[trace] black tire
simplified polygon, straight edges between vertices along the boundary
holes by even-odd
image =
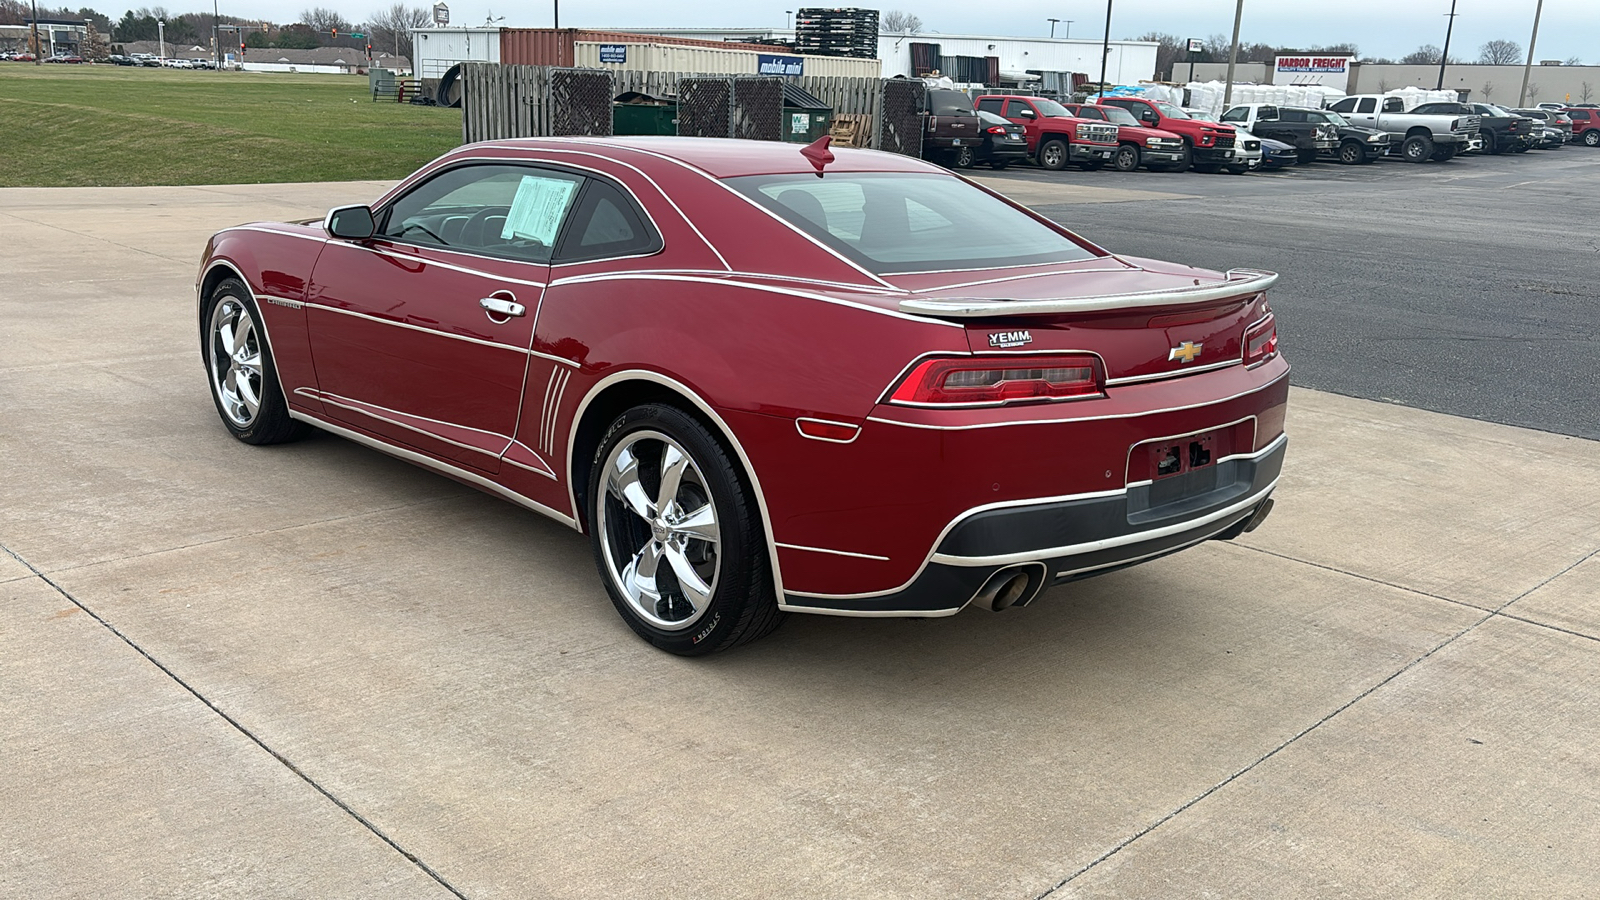
[[[464,90],[464,82],[458,87],[462,69],[460,63],[450,67],[441,77],[436,90],[436,97],[437,105],[449,108],[461,108]]]
[[[1183,146],[1183,154],[1180,160],[1174,164],[1174,171],[1187,171],[1191,166],[1193,162],[1193,149],[1191,144],[1188,139],[1184,139]]]
[[[1519,153],[1526,153],[1530,148],[1526,144],[1520,144],[1511,148],[1512,152]]]
[[[1299,165],[1308,165],[1317,161],[1320,152],[1315,149],[1300,149],[1296,151]]]
[[[1002,170],[1008,167],[1010,161],[992,160],[989,163],[990,167],[995,170]]]
[[[955,150],[952,156],[952,166],[956,168],[965,169],[970,169],[976,164],[976,155],[973,148],[964,146]]]
[[[1204,174],[1215,174],[1221,169],[1220,165],[1215,163],[1193,163],[1192,167],[1194,171]]]
[[[1351,140],[1341,144],[1338,153],[1338,160],[1341,164],[1348,165],[1360,164],[1366,161],[1365,145],[1360,142]]]
[[[1479,133],[1483,143],[1482,152],[1489,155],[1500,155],[1504,150],[1498,143],[1494,133],[1490,131],[1483,131]]]
[[[592,550],[603,585],[622,618],[640,636],[661,650],[684,656],[699,656],[750,642],[775,630],[785,618],[777,605],[762,524],[753,495],[742,472],[716,436],[696,418],[674,406],[655,403],[630,408],[612,423],[599,443],[588,478],[587,514]],[[697,503],[713,511],[719,541],[706,554],[715,554],[708,602],[682,627],[667,627],[648,621],[636,610],[611,565],[625,553],[638,553],[624,542],[631,537],[642,537],[643,542],[664,541],[644,519],[631,512],[607,487],[606,478],[615,451],[642,448],[638,457],[639,484],[648,493],[660,493],[661,477],[656,473],[653,488],[644,476],[651,472],[651,461],[643,455],[655,437],[664,435],[678,446],[692,465],[674,498],[674,505]],[[673,614],[674,604],[686,603],[687,594],[675,574],[671,581],[678,593],[674,599],[670,585],[662,589],[654,611],[663,618]],[[696,500],[679,503],[690,489],[700,490]],[[660,473],[661,455],[654,460],[655,472]],[[663,557],[658,564],[672,569]]]
[[[1043,168],[1054,171],[1062,170],[1067,166],[1070,156],[1069,148],[1066,142],[1056,138],[1052,138],[1043,142],[1038,149],[1038,162]]]
[[[1242,175],[1247,173],[1251,168],[1245,163],[1244,165],[1228,165],[1225,170],[1234,175]]]
[[[1140,166],[1141,155],[1137,146],[1130,144],[1120,144],[1115,154],[1112,163],[1116,171],[1123,172],[1130,172],[1135,170]]]
[[[1583,132],[1582,140],[1585,145],[1592,148],[1600,147],[1600,128],[1592,128]]]
[[[1458,145],[1436,145],[1434,150],[1430,157],[1433,160],[1437,162],[1445,162],[1454,158],[1457,153]]]
[[[1081,163],[1078,166],[1084,171],[1097,171],[1105,166],[1105,161],[1101,160],[1095,160],[1087,162]]]
[[[201,310],[200,335],[202,359],[214,404],[224,425],[237,440],[254,445],[285,443],[300,438],[309,430],[309,426],[290,418],[258,307],[246,286],[235,277],[220,281],[207,297]],[[243,317],[248,317],[250,334],[245,337],[243,348],[228,346],[239,339]],[[250,411],[243,399],[253,393],[257,401],[255,410]],[[229,321],[234,325],[225,339],[220,331]],[[250,366],[244,361],[254,358],[257,364]],[[231,383],[245,388],[228,388]]]
[[[1420,135],[1414,135],[1406,138],[1401,147],[1401,155],[1406,161],[1414,163],[1425,163],[1432,155],[1434,148],[1431,138]]]

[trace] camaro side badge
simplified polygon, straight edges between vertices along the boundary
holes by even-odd
[[[993,348],[1012,348],[1025,345],[1032,342],[1031,333],[1027,330],[1011,331],[990,333],[988,337],[989,345]]]
[[[1201,353],[1203,344],[1186,341],[1180,345],[1170,349],[1169,356],[1169,361],[1178,361],[1182,364],[1186,364],[1195,360]]]

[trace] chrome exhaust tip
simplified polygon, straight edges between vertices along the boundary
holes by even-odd
[[[1042,585],[1042,571],[1035,577],[1033,565],[1022,565],[1005,568],[992,575],[970,602],[974,605],[995,612],[1001,611],[1016,605],[1025,605]]]
[[[1248,533],[1253,531],[1268,517],[1274,505],[1274,499],[1268,498],[1258,506],[1256,510],[1243,529],[1243,533]]]

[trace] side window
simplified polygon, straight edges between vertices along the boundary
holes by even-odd
[[[1081,108],[1080,113],[1081,117],[1106,122],[1107,118],[1103,110],[1086,106]]]
[[[1376,107],[1376,102],[1375,98],[1362,98],[1360,102],[1358,113],[1371,113],[1375,111]]]
[[[570,224],[562,238],[557,254],[557,261],[568,262],[652,253],[661,248],[661,240],[640,214],[635,204],[619,189],[606,181],[590,180],[579,199]]]
[[[1277,107],[1271,106],[1264,106],[1259,108],[1259,119],[1263,121],[1274,121],[1280,119],[1280,113]]]
[[[556,238],[583,181],[580,176],[551,170],[511,165],[476,165],[449,169],[416,187],[389,206],[380,234],[397,242],[439,247],[541,263],[549,263]]]
[[[1279,120],[1284,122],[1293,123],[1304,123],[1310,121],[1307,117],[1305,112],[1300,110],[1283,110],[1278,113]]]
[[[986,98],[978,101],[977,108],[997,115],[1001,113],[1003,101],[997,98]]]
[[[1384,99],[1383,112],[1392,112],[1397,113],[1404,112],[1404,107],[1402,99],[1397,97],[1393,97]]]
[[[1244,122],[1248,120],[1249,114],[1248,108],[1244,107],[1235,107],[1225,112],[1220,118],[1222,122]]]
[[[1343,113],[1353,112],[1355,108],[1356,98],[1347,98],[1349,99],[1339,101],[1330,107],[1333,111]]]
[[[1030,104],[1025,101],[1015,100],[1007,101],[1007,110],[1006,117],[1013,119],[1033,119],[1037,118],[1037,113]]]
[[[1589,120],[1590,116],[1589,112],[1585,110],[1580,110],[1574,109],[1568,111],[1568,114],[1572,119],[1585,121]]]

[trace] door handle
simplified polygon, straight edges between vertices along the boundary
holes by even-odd
[[[517,302],[499,297],[486,297],[479,300],[480,306],[492,314],[510,317],[519,317],[525,315],[527,307]]]

